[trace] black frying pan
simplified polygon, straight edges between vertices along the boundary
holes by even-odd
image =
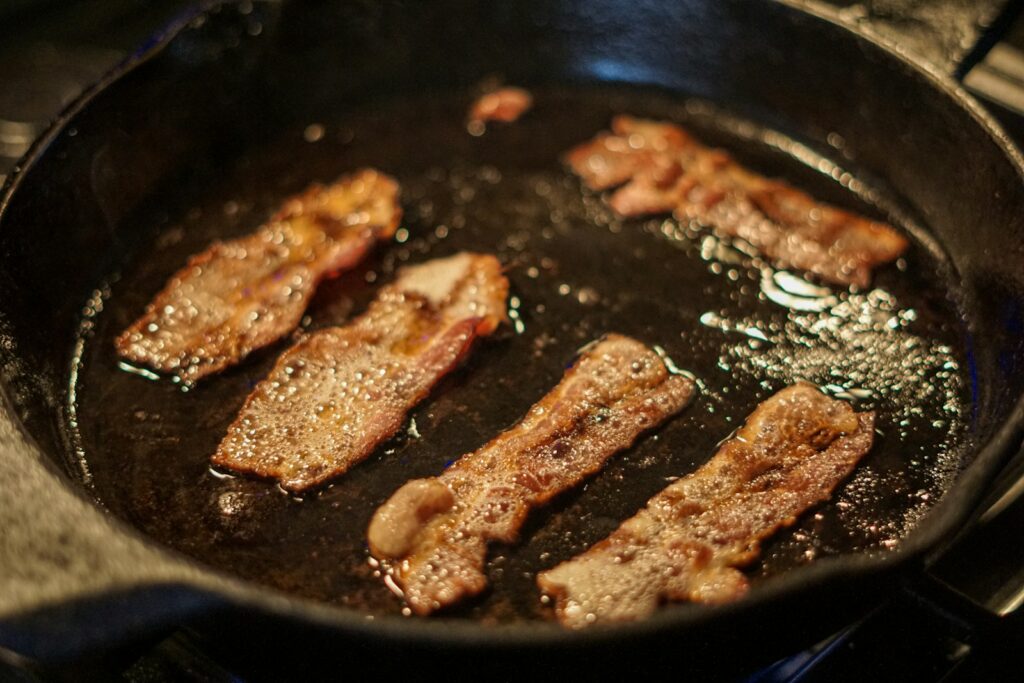
[[[625,656],[694,662],[739,653],[763,658],[823,635],[868,608],[955,532],[1021,434],[1021,184],[1020,157],[986,116],[947,78],[914,66],[887,46],[785,3],[520,3],[496,6],[454,2],[353,4],[311,11],[302,5],[225,6],[169,33],[84,97],[34,149],[6,190],[0,216],[0,335],[8,416],[0,426],[0,645],[35,658],[57,659],[185,621],[254,661],[270,652],[293,665],[362,655],[379,666],[444,654],[448,665],[527,659],[534,663],[585,651],[590,666]],[[119,367],[110,342],[181,262],[212,239],[252,230],[285,195],[360,165],[375,165],[397,176],[405,189],[406,233],[361,269],[321,288],[304,329],[345,321],[399,265],[466,248],[496,252],[510,267],[520,329],[485,344],[412,415],[415,424],[334,486],[298,501],[264,482],[215,476],[206,460],[249,388],[272,364],[279,345],[188,392]],[[727,607],[671,606],[643,623],[571,634],[546,622],[531,576],[604,536],[672,477],[690,471],[767,395],[799,376],[854,393],[860,407],[878,409],[883,433],[869,459],[834,500],[767,545],[749,598]],[[408,478],[429,475],[515,421],[558,377],[575,348],[612,329],[658,344],[703,381],[704,393],[686,413],[529,523],[521,545],[495,549],[489,569],[493,591],[433,620],[406,619],[365,563],[362,535],[371,510]],[[834,203],[895,221],[916,240],[905,260],[875,276],[879,294],[834,291],[780,300],[787,278],[703,232],[656,220],[617,222],[558,165],[558,154],[602,129],[620,111],[680,121],[766,174],[782,176]],[[535,91],[538,106],[520,122],[473,138],[463,127],[464,110],[482,82],[496,75]],[[812,310],[827,298],[848,312],[831,338],[814,325],[836,315]]]

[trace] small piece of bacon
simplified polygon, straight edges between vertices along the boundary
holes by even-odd
[[[508,283],[496,258],[489,255],[464,253],[401,269],[395,282],[383,288],[365,313],[348,325],[319,330],[284,353],[269,374],[252,392],[212,458],[213,465],[278,480],[283,488],[297,493],[337,476],[368,456],[377,446],[399,429],[408,411],[428,394],[433,385],[463,359],[475,338],[491,334],[505,318]]]
[[[627,116],[616,116],[612,122],[612,133],[600,132],[595,138],[572,149],[565,156],[565,160],[592,190],[604,190],[619,186],[652,166],[665,167],[671,165],[673,158],[695,144],[690,135],[678,126],[639,119]]]
[[[481,127],[488,122],[495,121],[510,123],[516,121],[520,116],[531,108],[533,103],[532,95],[524,89],[515,87],[503,87],[482,96],[471,105],[468,119],[471,126]]]
[[[656,494],[638,514],[624,522],[613,534],[584,553],[537,576],[541,590],[556,599],[557,616],[563,624],[577,629],[595,623],[635,620],[649,615],[663,599],[716,603],[738,599],[748,591],[748,580],[737,568],[751,563],[759,554],[759,543],[780,528],[791,525],[806,509],[829,498],[836,485],[848,475],[873,444],[874,413],[856,413],[847,403],[827,397],[810,384],[798,383],[779,392],[758,406],[744,425],[705,465]]]
[[[239,362],[252,351],[280,339],[296,327],[319,281],[355,266],[377,241],[391,238],[401,218],[397,184],[392,178],[368,168],[345,177],[327,187],[315,185],[302,194],[289,199],[272,219],[252,234],[226,242],[216,242],[205,251],[192,257],[184,268],[176,273],[146,308],[145,313],[116,339],[117,352],[126,359],[175,375],[187,384]]]
[[[741,238],[777,262],[812,272],[832,283],[867,287],[873,267],[896,259],[909,246],[906,239],[889,226],[819,202],[808,195],[779,181],[767,179],[740,166],[725,151],[704,147],[677,125],[619,116],[612,121],[612,133],[603,133],[567,153],[566,161],[592,190],[619,188],[608,197],[608,204],[617,214],[628,217],[673,212],[680,221],[695,220],[729,236]]]
[[[371,553],[386,564],[412,610],[423,615],[484,590],[487,580],[483,571],[488,541],[514,542],[529,510],[542,504],[599,470],[611,455],[630,446],[643,431],[651,429],[686,407],[694,390],[693,380],[670,373],[662,359],[640,342],[620,335],[609,335],[585,351],[559,384],[527,413],[521,422],[478,450],[463,457],[437,477],[412,481],[401,487],[375,514],[367,531]]]

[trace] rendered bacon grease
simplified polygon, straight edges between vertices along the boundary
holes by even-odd
[[[529,92],[521,88],[513,87],[503,87],[483,95],[474,102],[470,109],[468,119],[468,127],[471,133],[478,135],[483,132],[487,123],[494,121],[509,123],[516,121],[533,106],[533,97]]]
[[[283,488],[297,493],[337,476],[368,456],[376,446],[399,430],[407,412],[468,353],[475,338],[491,334],[505,318],[508,284],[498,261],[493,256],[464,253],[401,269],[395,282],[383,288],[365,313],[348,325],[319,330],[284,353],[266,378],[255,387],[212,459],[214,465],[278,480]]]
[[[488,541],[514,542],[529,510],[575,486],[602,467],[613,454],[630,446],[643,431],[653,428],[685,407],[695,389],[692,379],[670,373],[660,356],[636,340],[611,334],[585,351],[554,389],[530,409],[522,421],[475,452],[465,455],[437,477],[407,482],[376,512],[368,529],[368,541],[373,555],[384,562],[412,610],[423,615],[484,590],[487,580],[483,571]]]
[[[681,221],[696,221],[729,236],[742,239],[782,265],[805,269],[834,284],[868,286],[873,268],[896,259],[908,246],[907,240],[887,224],[873,221],[818,201],[780,181],[765,178],[742,167],[724,151],[705,147],[678,125],[620,116],[612,120],[612,129],[575,148],[566,155],[566,161],[592,190],[616,189],[607,200],[610,207],[621,216],[636,216],[671,212]]]
[[[873,444],[874,412],[856,413],[847,403],[828,397],[808,383],[798,383],[779,392],[758,406],[743,427],[719,448],[713,458],[695,472],[675,482],[653,497],[638,514],[624,522],[613,534],[584,553],[537,576],[541,590],[555,599],[558,619],[569,627],[638,619],[651,614],[662,600],[680,600],[714,603],[736,600],[748,592],[748,579],[736,568],[751,563],[759,555],[759,543],[781,527],[790,526],[806,509],[829,498],[836,485],[848,475]]]
[[[364,169],[327,186],[316,185],[287,201],[271,220],[248,236],[225,242],[218,242],[196,255],[168,281],[139,318],[116,339],[115,346],[123,358],[175,375],[187,384],[241,361],[250,352],[275,341],[296,328],[319,281],[356,265],[377,241],[391,238],[401,218],[396,181],[372,169]]]

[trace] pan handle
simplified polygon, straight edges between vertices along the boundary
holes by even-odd
[[[997,43],[1016,17],[1024,3],[1020,0],[935,0],[928,2],[895,2],[891,0],[867,0],[855,3],[844,0],[829,0],[829,4],[842,7],[838,12],[839,18],[864,32],[880,36],[936,66],[941,70],[961,80],[987,53]],[[820,0],[798,0],[798,4],[820,6]]]
[[[951,637],[968,644],[1009,628],[1018,628],[1024,620],[1024,548],[1017,542],[1024,520],[1024,450],[1020,450],[1002,470],[987,497],[979,507],[972,523],[931,561],[923,574],[905,581],[901,596],[904,601],[939,620]]]
[[[59,662],[152,637],[200,613],[207,613],[225,602],[217,596],[219,591],[191,564],[143,542],[137,534],[103,513],[70,486],[63,475],[41,453],[17,420],[6,396],[0,393],[0,660]]]

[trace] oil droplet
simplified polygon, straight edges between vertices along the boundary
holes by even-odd
[[[837,304],[839,299],[826,288],[818,287],[784,271],[775,271],[765,267],[762,271],[761,283],[761,291],[770,301],[795,311],[823,311]]]
[[[759,342],[766,342],[770,341],[766,334],[761,330],[755,326],[731,321],[725,319],[713,312],[709,311],[702,314],[698,319],[701,324],[713,328],[718,329],[724,332],[737,332]]]
[[[122,361],[118,361],[118,366],[121,370],[147,379],[156,381],[160,379],[159,375],[147,369],[134,366]]]

